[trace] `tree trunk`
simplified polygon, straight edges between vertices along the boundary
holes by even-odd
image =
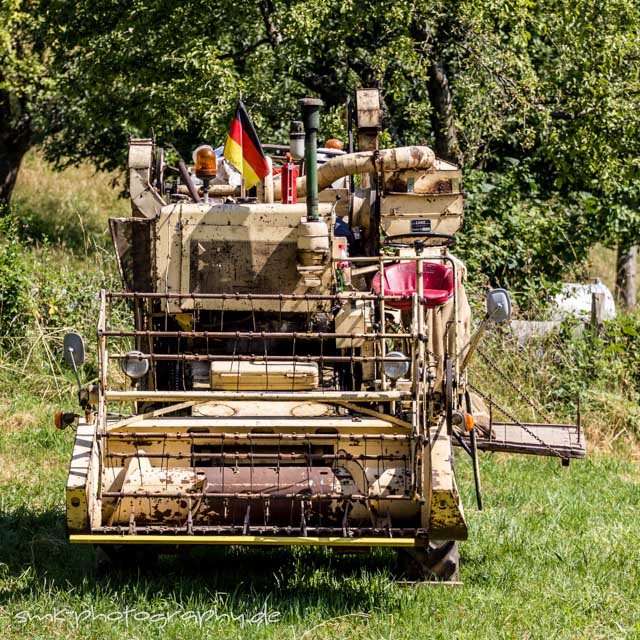
[[[617,251],[616,292],[616,297],[620,305],[627,309],[632,309],[636,306],[637,294],[637,245],[626,246],[619,243]]]
[[[24,156],[31,145],[31,131],[29,119],[22,108],[20,102],[11,98],[6,92],[0,92],[0,215],[2,215],[2,209],[5,205],[9,205],[21,163]]]
[[[444,65],[441,60],[437,59],[430,66],[430,71],[428,81],[428,91],[432,110],[431,119],[435,137],[435,151],[437,156],[445,160],[461,166],[463,161],[458,142],[452,107],[452,97]]]
[[[428,72],[427,87],[431,109],[431,120],[435,141],[435,152],[438,157],[462,167],[463,163],[463,157],[459,147],[453,109],[453,98],[447,74],[446,45],[452,31],[451,22],[456,14],[454,4],[451,9],[439,24],[430,25],[419,13],[415,16],[419,19],[411,24],[410,31],[413,39],[417,46],[417,51],[430,61]]]

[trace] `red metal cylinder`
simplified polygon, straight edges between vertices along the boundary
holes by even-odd
[[[292,204],[297,203],[297,190],[298,168],[293,162],[289,161],[283,166],[281,174],[281,183],[282,187],[281,192],[281,199],[283,204]]]

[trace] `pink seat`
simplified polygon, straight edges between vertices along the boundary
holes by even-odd
[[[390,265],[384,268],[384,294],[391,296],[407,296],[407,300],[399,300],[387,301],[387,305],[393,308],[403,310],[411,308],[411,295],[417,291],[416,280],[416,265],[411,262],[403,262]],[[454,285],[452,269],[440,263],[423,262],[423,304],[430,308],[444,304],[453,294]],[[376,294],[380,293],[380,275],[378,271],[372,282],[373,289]]]

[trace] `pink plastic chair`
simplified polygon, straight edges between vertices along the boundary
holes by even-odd
[[[401,262],[384,267],[384,294],[391,296],[407,296],[407,300],[395,300],[385,302],[388,306],[395,309],[404,310],[411,308],[411,295],[417,291],[416,274],[416,265],[412,262]],[[444,304],[452,297],[454,288],[453,272],[451,268],[439,263],[423,262],[423,303],[426,307],[431,308]],[[380,275],[378,271],[372,282],[373,289],[376,294],[380,294]]]

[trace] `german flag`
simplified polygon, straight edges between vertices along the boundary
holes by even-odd
[[[231,124],[224,148],[224,157],[242,174],[245,188],[249,189],[257,184],[269,173],[269,169],[266,157],[262,149],[260,142],[245,106],[239,99],[235,116]]]

